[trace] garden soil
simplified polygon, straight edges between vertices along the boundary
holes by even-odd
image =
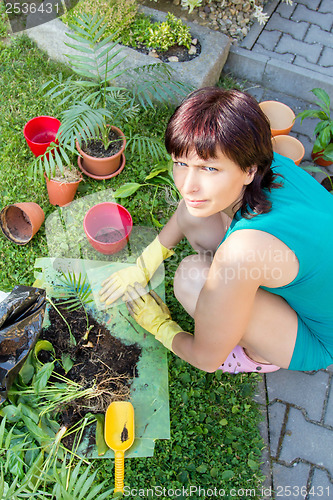
[[[141,355],[141,348],[136,344],[126,345],[111,335],[108,329],[95,320],[92,316],[88,315],[89,331],[87,336],[87,324],[85,312],[83,308],[70,312],[63,306],[56,302],[56,306],[69,324],[77,345],[71,345],[68,327],[55,309],[50,307],[49,314],[50,326],[42,331],[41,338],[51,342],[55,351],[54,355],[57,359],[61,359],[68,354],[74,363],[66,375],[60,365],[56,369],[60,374],[79,384],[84,389],[96,387],[96,397],[78,399],[71,402],[58,409],[58,420],[68,428],[72,426],[88,413],[104,413],[111,402],[123,400],[129,397],[131,383],[137,375],[136,366]],[[39,359],[43,362],[48,362],[51,355],[48,351],[44,351],[39,354]]]

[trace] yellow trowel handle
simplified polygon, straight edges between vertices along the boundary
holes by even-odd
[[[115,487],[114,492],[123,492],[124,486],[124,452],[122,451],[115,451]]]

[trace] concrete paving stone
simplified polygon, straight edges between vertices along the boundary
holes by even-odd
[[[285,63],[275,59],[269,59],[266,64],[264,73],[260,83],[268,88],[302,99],[313,104],[316,100],[315,96],[311,93],[311,89],[318,87],[322,88],[329,94],[332,103],[333,101],[333,78],[329,77],[323,78],[321,73],[311,71],[306,68],[299,67],[294,64]],[[253,78],[254,81],[258,81]]]
[[[278,463],[273,463],[273,487],[276,499],[285,499],[289,497],[293,500],[303,500],[306,496],[306,487],[311,467],[309,464],[301,463],[297,463],[290,467],[287,467]]]
[[[333,364],[331,365],[329,365],[326,369],[326,371],[333,373]]]
[[[266,56],[262,56],[258,53],[253,53],[249,50],[234,46],[231,46],[227,60],[223,68],[223,73],[227,74],[230,72],[236,75],[237,77],[249,80],[255,82],[262,82],[265,69],[268,59]]]
[[[274,58],[288,63],[292,64],[295,58],[296,57],[292,54],[282,54],[275,52],[274,54]],[[253,53],[260,53],[260,54],[265,56],[270,57],[272,56],[272,52],[270,50],[266,50],[262,45],[256,43],[252,50]]]
[[[286,405],[280,402],[276,402],[268,406],[268,412],[269,434],[269,439],[270,453],[271,457],[277,457],[278,453],[278,449],[281,432],[285,417],[286,411]]]
[[[298,5],[292,15],[292,20],[300,22],[304,21],[313,25],[317,25],[324,30],[330,30],[332,26],[333,22],[333,14],[322,13],[316,12],[311,8],[311,9],[303,5]]]
[[[276,12],[286,19],[289,19],[294,11],[297,5],[294,1],[292,5],[282,2],[277,6]]]
[[[319,76],[320,75],[326,75],[330,77],[333,77],[333,66],[329,67],[325,67],[321,66],[318,64],[308,62],[303,56],[296,56],[294,60],[294,65],[296,65],[310,70],[314,72]]]
[[[314,131],[315,127],[318,122],[318,120],[311,118],[304,119],[301,124],[301,119],[297,118],[292,129],[295,132],[305,135],[314,140]],[[293,109],[296,115],[301,111],[309,109],[317,109],[318,107],[314,105],[310,105],[309,103],[305,103],[305,106],[300,109],[296,111],[295,111],[294,107]]]
[[[260,101],[266,100],[265,95],[265,89],[259,85],[255,83],[247,82],[248,84],[244,90],[245,90],[253,96],[257,101],[258,102],[262,102]]]
[[[318,62],[320,65],[328,68],[333,68],[333,48],[325,47],[324,48],[322,54]]]
[[[284,33],[282,36],[275,49],[275,52],[284,53],[291,53],[297,56],[299,55],[305,57],[306,60],[311,63],[317,63],[322,51],[322,45],[318,43],[306,43],[302,41],[297,40],[288,34]]]
[[[329,429],[319,425],[312,423],[306,421],[301,411],[294,408],[290,408],[285,434],[283,439],[281,452],[278,459],[289,464],[298,459],[323,467],[328,470],[331,475],[333,474],[333,432]],[[309,391],[308,395],[313,395],[313,391]]]
[[[313,9],[314,10],[316,10],[320,4],[321,2],[321,0],[297,0],[297,4],[301,4]],[[295,2],[292,3],[296,3],[296,0]]]
[[[313,24],[314,25],[311,25],[304,39],[305,43],[316,43],[320,39],[320,43],[324,46],[333,48],[333,33],[330,33]]]
[[[263,31],[259,37],[255,45],[259,44],[268,50],[273,51],[281,36],[281,32],[277,30],[274,30],[270,31]]]
[[[317,468],[315,468],[309,490],[310,498],[314,499],[315,498],[319,498],[326,499],[333,498],[333,483],[331,482],[327,472]]]
[[[317,422],[321,421],[324,401],[326,396],[327,386],[329,379],[329,374],[322,371],[317,371],[313,376],[303,372],[283,370],[279,370],[273,374],[267,374],[266,378],[266,382],[268,397],[270,402],[277,399],[287,403],[292,403],[304,409],[308,418]]]
[[[333,427],[333,383],[331,383],[330,394],[329,393],[328,404],[326,410],[326,414],[324,420],[325,425],[329,425]]]
[[[295,137],[303,144],[305,151],[301,166],[303,166],[303,162],[308,161],[312,161],[311,157],[311,153],[313,148],[313,145],[314,141],[313,141],[306,135],[291,133],[290,135],[294,136]]]
[[[265,30],[272,31],[277,30],[283,33],[288,33],[292,34],[293,38],[299,40],[303,40],[304,37],[307,31],[309,26],[307,22],[298,22],[287,19],[282,17],[278,13],[274,13],[269,20],[265,27]]]
[[[318,10],[322,13],[327,13],[331,14],[332,12],[332,0],[322,0],[322,1]]]

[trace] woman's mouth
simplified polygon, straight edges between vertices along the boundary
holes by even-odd
[[[198,207],[205,203],[208,200],[193,200],[186,198],[185,197],[185,201],[188,206],[193,207]]]

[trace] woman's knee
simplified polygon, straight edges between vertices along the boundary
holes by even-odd
[[[193,315],[198,298],[207,278],[209,270],[212,261],[206,257],[199,254],[194,254],[183,259],[175,273],[174,282],[174,293],[177,299],[190,314]]]

